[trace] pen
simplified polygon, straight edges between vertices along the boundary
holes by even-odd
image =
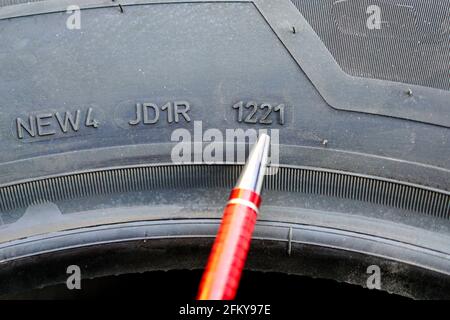
[[[197,300],[231,300],[235,297],[249,248],[252,235],[261,202],[261,191],[268,160],[270,137],[266,134],[261,134],[257,142],[252,149],[237,183],[231,192],[223,214],[222,220],[201,281]]]

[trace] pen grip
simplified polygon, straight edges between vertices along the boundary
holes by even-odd
[[[247,256],[253,231],[257,216],[256,210],[242,204],[231,203],[225,207],[223,218],[206,267],[200,286],[198,300],[230,300],[235,297],[241,275]]]

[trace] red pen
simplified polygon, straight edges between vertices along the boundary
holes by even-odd
[[[202,278],[197,299],[202,300],[231,300],[235,297],[249,248],[252,235],[261,202],[260,194],[268,160],[270,137],[262,133],[250,153],[249,157],[237,183],[231,193],[224,211],[223,217]]]

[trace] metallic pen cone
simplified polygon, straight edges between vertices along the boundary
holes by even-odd
[[[253,147],[250,153],[249,157],[237,183],[235,188],[250,190],[254,192],[260,194],[262,186],[265,172],[268,164],[268,158],[270,142],[270,137],[266,134],[261,134],[258,140]]]

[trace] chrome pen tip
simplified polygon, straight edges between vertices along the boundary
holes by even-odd
[[[236,185],[236,188],[250,190],[254,192],[259,194],[261,191],[264,177],[268,163],[268,159],[270,143],[270,136],[264,133],[259,136],[257,141],[251,150],[249,156]]]

